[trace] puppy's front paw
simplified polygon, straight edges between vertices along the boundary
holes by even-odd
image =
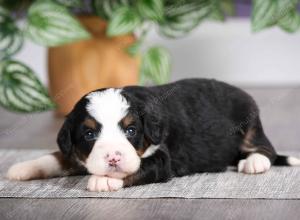
[[[254,174],[263,173],[269,170],[271,166],[271,162],[270,161],[267,157],[263,155],[258,153],[255,153],[243,160],[240,160],[238,166],[238,172],[242,172],[248,174]]]
[[[92,175],[89,179],[88,182],[87,188],[89,191],[96,192],[103,192],[112,191],[116,191],[122,188],[123,186],[123,180],[114,178],[99,176]]]
[[[27,180],[44,178],[44,175],[41,169],[39,169],[39,168],[34,161],[27,161],[25,162],[17,163],[10,167],[7,173],[7,178],[11,180],[15,180],[22,181]]]

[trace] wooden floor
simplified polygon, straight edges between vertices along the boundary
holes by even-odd
[[[43,219],[47,218],[51,219],[131,219],[239,219],[300,219],[300,200],[273,200],[217,199],[98,199],[22,199],[0,198],[0,220],[9,219]],[[279,150],[296,150],[300,151],[299,135],[300,131],[300,88],[289,88],[285,89],[247,89],[247,91],[255,97],[261,109],[262,120],[267,134],[275,146]],[[54,117],[53,112],[29,115],[19,115],[0,110],[0,148],[21,149],[41,148],[56,149],[55,138],[58,130],[62,123],[63,119]]]
[[[0,199],[0,219],[26,219],[30,220],[35,219],[44,219],[48,217],[49,220],[62,219],[82,219],[113,220],[117,219],[132,220],[150,219],[149,220],[168,219],[207,220],[205,219],[218,220],[232,219],[245,220],[256,220],[265,219],[280,220],[284,219],[289,220],[299,220],[300,208],[300,200],[260,200],[204,199],[111,199]]]

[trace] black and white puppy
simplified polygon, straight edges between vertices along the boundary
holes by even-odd
[[[198,79],[188,79],[160,86],[148,87],[132,86],[121,88],[111,88],[94,91],[86,95],[77,103],[72,111],[67,117],[58,135],[57,141],[60,151],[32,160],[13,165],[8,172],[8,178],[12,180],[26,180],[78,174],[91,174],[87,188],[91,191],[112,191],[128,186],[168,181],[170,178],[204,172],[221,172],[231,165],[237,166],[238,172],[253,174],[263,173],[270,169],[271,165],[300,165],[300,160],[293,157],[278,156],[264,133],[260,119],[258,109],[253,99],[243,91],[237,88],[216,80]]]

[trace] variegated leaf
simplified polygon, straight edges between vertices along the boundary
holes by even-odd
[[[265,28],[275,25],[282,19],[290,14],[290,12],[295,10],[297,4],[297,0],[254,0],[253,2],[252,19],[252,30],[255,31],[259,31]],[[283,22],[284,24],[284,19]]]
[[[107,35],[110,36],[114,36],[127,34],[133,32],[135,28],[136,28],[141,24],[141,20],[137,12],[126,6],[125,6],[118,8],[115,12],[112,18],[109,22],[107,30]]]
[[[28,14],[28,24],[26,30],[26,34],[35,42],[42,45],[47,46],[57,46],[68,43],[89,38],[90,38],[90,35],[81,25],[68,11],[65,7],[59,4],[48,0],[43,1],[37,1],[33,3],[29,9]]]
[[[10,110],[21,112],[36,112],[49,110],[54,108],[54,103],[50,99],[46,90],[30,68],[21,63],[17,61],[9,60],[0,62],[0,105]]]
[[[172,1],[169,1],[169,4],[166,4],[165,9],[165,20],[160,25],[160,32],[164,35],[168,37],[173,38],[180,37],[185,35],[191,31],[205,18],[210,14],[212,10],[212,6],[210,1],[206,0],[193,1],[189,0],[185,0],[178,2],[178,5],[172,3]]]
[[[157,84],[161,84],[165,83],[169,80],[170,72],[170,56],[167,50],[161,47],[153,47],[149,49],[148,49],[142,58],[141,74],[145,77],[152,80]]]
[[[8,12],[3,8],[0,7],[0,59],[8,58],[20,50],[23,44],[23,38],[22,34],[19,30],[14,21],[10,16]]]
[[[92,2],[92,6],[96,14],[101,17],[107,20],[111,18],[112,18],[113,13],[119,8],[123,6],[129,6],[130,4],[130,0],[93,0]]]
[[[138,0],[137,3],[137,8],[141,16],[142,16],[145,18],[157,21],[163,21],[164,17],[164,4],[163,0]]]
[[[295,9],[294,9],[281,18],[278,22],[279,27],[288,32],[292,32],[291,33],[298,31],[300,27],[300,17],[299,12]]]

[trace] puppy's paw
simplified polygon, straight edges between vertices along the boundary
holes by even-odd
[[[11,180],[15,180],[22,181],[34,179],[40,179],[44,178],[44,174],[42,170],[37,166],[36,162],[32,160],[33,161],[28,161],[15,164],[9,168],[8,172],[7,173],[7,178]]]
[[[119,179],[112,178],[108,177],[98,176],[93,175],[89,178],[88,182],[87,189],[92,192],[103,192],[112,191],[116,191],[122,188],[123,186],[123,180]]]
[[[258,153],[253,153],[255,154],[252,154],[245,159],[244,160],[240,160],[238,164],[238,172],[242,172],[248,174],[254,174],[263,173],[269,170],[271,166],[271,164],[270,159],[263,155]]]

